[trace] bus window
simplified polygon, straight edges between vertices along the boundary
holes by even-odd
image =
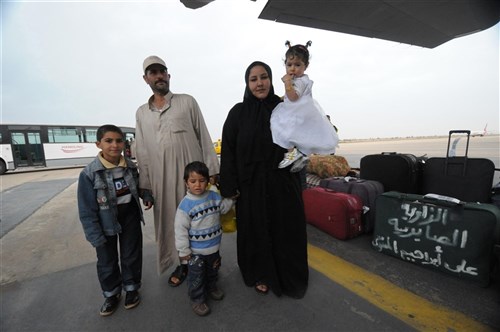
[[[86,142],[92,143],[97,141],[97,128],[86,128],[85,131],[86,138],[85,141]]]
[[[43,147],[41,143],[40,136],[40,132],[31,132],[25,131],[23,132],[11,132],[12,147],[13,151],[14,161],[16,166],[33,166],[44,165]]]
[[[43,165],[45,161],[44,160],[44,155],[43,148],[40,137],[40,133],[36,132],[29,132],[25,134],[27,134],[29,146],[30,146],[30,161],[31,165]]]
[[[48,127],[48,133],[49,143],[76,143],[83,142],[83,137],[81,132],[82,131],[76,128]]]
[[[27,154],[25,150],[25,147],[26,143],[24,133],[14,133],[14,131],[11,135],[11,139],[12,143],[14,160],[15,160],[15,164],[18,166],[28,166],[27,158]]]

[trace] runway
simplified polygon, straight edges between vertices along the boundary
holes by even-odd
[[[359,168],[359,161],[365,155],[386,152],[408,153],[413,154],[418,157],[426,155],[428,158],[435,157],[445,157],[448,144],[448,137],[426,137],[422,138],[392,139],[381,139],[341,142],[337,150],[336,154],[346,157],[351,167],[355,168]],[[481,137],[471,137],[468,150],[468,156],[472,158],[484,158],[491,159],[494,163],[496,168],[500,168],[500,135],[492,135]],[[456,156],[460,156],[465,153],[466,143],[466,138],[461,136],[456,145]],[[452,145],[457,137],[453,136]]]

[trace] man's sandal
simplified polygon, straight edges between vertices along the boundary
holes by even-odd
[[[267,294],[269,290],[269,286],[266,284],[261,282],[257,282],[255,286],[255,288],[256,292],[260,294],[265,295]]]
[[[171,287],[176,287],[183,283],[183,282],[186,278],[188,272],[188,268],[187,264],[182,264],[178,266],[170,276],[168,283]]]

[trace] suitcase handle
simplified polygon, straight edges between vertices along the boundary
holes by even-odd
[[[447,150],[447,158],[451,157],[449,156],[451,141],[452,135],[455,134],[463,133],[467,134],[467,142],[466,146],[465,155],[463,156],[467,157],[468,155],[468,150],[470,138],[470,130],[453,130],[449,131],[448,143]],[[453,143],[455,144],[457,143],[454,143],[459,141],[457,140]]]
[[[470,130],[451,130],[449,131],[449,135],[450,135],[454,133],[465,133],[469,135],[470,135]]]
[[[436,194],[430,193],[423,196],[423,200],[429,202],[434,202],[438,201],[442,203],[447,203],[453,205],[458,205],[462,203],[458,198]]]
[[[449,133],[447,150],[446,155],[444,172],[446,177],[448,170],[448,164],[451,163],[449,159],[455,156],[450,156],[450,151],[451,139],[453,134],[461,134],[459,133],[467,134],[467,141],[465,150],[465,154],[462,158],[463,160],[464,161],[460,163],[463,164],[463,168],[462,175],[465,176],[466,174],[468,156],[468,152],[470,137],[470,130],[450,130]],[[453,150],[455,150],[455,147],[458,142],[460,138],[459,136],[453,143]]]
[[[348,182],[346,183],[353,182],[365,182],[363,181],[365,180],[361,179],[355,177],[347,176],[343,178],[344,182]]]

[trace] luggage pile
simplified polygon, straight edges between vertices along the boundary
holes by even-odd
[[[490,159],[468,157],[470,130],[454,130],[449,133],[446,157],[439,158],[426,158],[404,153],[382,153],[361,157],[359,177],[335,176],[320,179],[318,186],[305,189],[303,194],[307,222],[339,239],[346,240],[367,232],[372,236],[372,246],[375,250],[415,264],[487,286],[494,270],[500,261],[500,208],[491,203],[498,202],[498,188],[492,188],[495,169],[494,163]],[[455,146],[459,139],[454,142],[451,151],[452,140],[457,134],[466,135],[467,141],[464,154],[456,157]]]

